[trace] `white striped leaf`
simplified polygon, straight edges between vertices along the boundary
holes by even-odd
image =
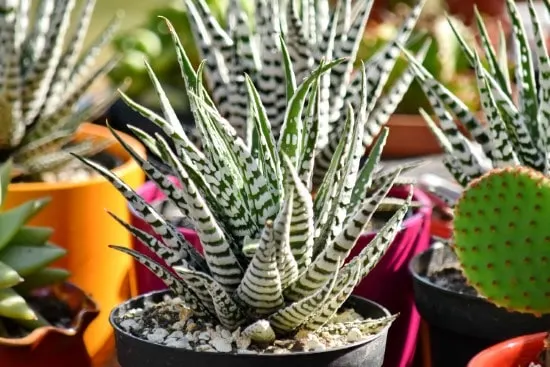
[[[134,250],[125,247],[110,245],[109,247],[129,255],[145,266],[161,280],[165,283],[167,287],[182,298],[188,307],[190,307],[197,316],[202,317],[207,317],[211,314],[208,309],[204,308],[201,302],[196,295],[168,270],[156,261]]]
[[[291,223],[294,210],[294,190],[289,190],[286,194],[280,210],[274,222],[273,239],[275,249],[277,265],[280,279],[281,287],[283,290],[297,278],[298,274],[298,265],[292,250],[290,239]],[[304,248],[298,248],[299,251],[304,251]]]
[[[277,251],[274,241],[273,226],[273,221],[267,221],[263,229],[259,245],[254,256],[249,264],[240,284],[235,293],[239,300],[245,304],[251,310],[250,313],[256,317],[261,317],[271,314],[282,306],[284,302],[281,285],[281,275],[278,270]]]

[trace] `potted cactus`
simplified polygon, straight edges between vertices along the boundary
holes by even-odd
[[[64,281],[71,275],[64,269],[48,266],[65,255],[66,250],[49,242],[52,232],[51,228],[28,225],[30,219],[42,210],[49,201],[48,199],[30,200],[14,208],[6,210],[3,206],[9,193],[8,187],[12,171],[12,164],[10,160],[0,167],[0,225],[2,229],[0,240],[0,358],[4,365],[12,367],[44,366],[69,367],[76,366],[91,367],[91,359],[84,344],[83,335],[88,326],[99,313],[97,306],[81,289]]]
[[[3,112],[0,133],[0,161],[13,160],[13,180],[8,188],[9,194],[5,203],[6,208],[15,207],[27,201],[47,196],[51,197],[51,204],[33,218],[30,224],[53,227],[52,240],[69,251],[69,255],[59,260],[59,265],[71,270],[71,281],[88,290],[106,307],[116,304],[125,298],[120,288],[132,264],[123,257],[113,256],[99,245],[115,238],[122,244],[128,244],[129,238],[125,232],[114,226],[98,212],[107,207],[122,217],[129,215],[123,198],[98,175],[73,158],[70,153],[87,155],[99,163],[125,177],[130,185],[139,186],[143,181],[143,173],[105,128],[83,123],[112,102],[112,96],[90,100],[85,93],[91,84],[110,70],[116,61],[116,56],[95,69],[93,62],[116,28],[120,16],[116,16],[108,27],[88,48],[83,50],[83,43],[96,1],[90,0],[80,2],[77,10],[75,0],[42,0],[32,12],[29,0],[9,1],[9,6],[0,13],[0,34],[3,40],[3,50],[0,61],[3,72],[0,85],[3,92],[0,98]],[[105,315],[102,322],[94,323],[87,336],[92,353],[100,348],[111,332]],[[124,137],[141,154],[145,153],[137,141]],[[74,17],[74,32],[68,30]]]
[[[527,166],[548,176],[547,160],[548,148],[546,143],[548,132],[545,112],[548,108],[547,92],[549,60],[542,33],[535,9],[530,6],[530,14],[534,27],[535,48],[531,49],[520,17],[513,1],[508,1],[508,11],[513,27],[513,43],[515,47],[515,77],[518,90],[517,103],[512,96],[507,58],[498,56],[494,51],[482,26],[481,33],[487,65],[482,65],[477,51],[470,48],[456,32],[465,54],[475,68],[485,125],[465,105],[459,98],[438,82],[413,57],[409,57],[417,77],[439,120],[439,126],[423,111],[427,122],[445,151],[444,163],[459,185],[465,187],[472,181],[492,169],[509,166]],[[497,342],[520,335],[544,330],[550,327],[550,317],[545,316],[542,320],[531,315],[517,314],[498,308],[478,295],[467,283],[450,248],[444,247],[425,252],[412,261],[411,267],[415,280],[415,296],[418,309],[430,326],[432,349],[432,359],[435,364],[446,363],[450,366],[464,366],[471,357],[481,350]],[[456,128],[455,117],[467,128],[472,141]],[[549,4],[546,0],[545,5],[548,11]],[[540,71],[536,77],[536,66]]]
[[[153,71],[147,66],[163,107],[164,117],[153,114],[125,97],[130,104],[164,129],[172,141],[140,132],[140,139],[170,165],[179,182],[179,186],[153,164],[140,158],[127,146],[142,167],[180,211],[192,221],[201,243],[201,251],[192,246],[177,229],[117,176],[89,159],[80,158],[111,181],[162,239],[157,238],[114,217],[157,255],[156,259],[124,247],[114,247],[134,257],[165,282],[169,290],[143,295],[122,304],[110,314],[115,329],[119,364],[136,367],[148,365],[153,357],[157,366],[168,366],[176,363],[250,365],[261,363],[272,366],[288,363],[295,366],[308,360],[318,365],[345,366],[382,366],[388,329],[395,316],[382,307],[359,297],[348,299],[358,282],[371,271],[398,233],[413,196],[410,189],[403,203],[370,244],[351,260],[347,258],[369,221],[401,171],[400,167],[378,178],[377,191],[366,197],[367,190],[374,180],[371,175],[383,146],[383,137],[367,163],[360,170],[359,163],[364,151],[363,140],[368,108],[366,71],[362,68],[359,106],[348,105],[341,141],[314,198],[312,193],[315,159],[314,149],[319,138],[319,115],[322,109],[322,79],[327,71],[333,72],[347,60],[324,61],[297,84],[284,38],[278,40],[285,56],[285,105],[280,138],[273,137],[268,110],[251,78],[244,76],[252,120],[253,144],[248,146],[213,102],[202,82],[204,63],[195,72],[176,34],[172,32],[201,139],[202,151],[189,141]],[[163,319],[161,328],[149,328]],[[189,331],[189,338],[181,330]]]
[[[300,27],[298,22],[289,23],[293,13],[305,22],[307,14],[314,14],[325,34],[330,30],[322,19],[339,17],[345,25],[344,17],[349,17],[349,29],[337,29],[334,36],[334,56],[346,56],[350,59],[329,74],[322,77],[328,88],[328,94],[323,92],[322,109],[312,184],[312,190],[317,192],[341,136],[345,114],[341,107],[349,103],[357,109],[358,84],[361,68],[353,74],[353,63],[371,1],[361,1],[355,6],[362,11],[352,17],[344,11],[352,2],[342,1],[336,8],[339,12],[327,13],[322,1],[316,3],[320,6],[302,13],[295,7],[297,2],[287,2],[288,8],[273,10],[271,1],[258,2],[255,29],[249,36],[244,14],[234,5],[228,17],[240,17],[239,29],[225,28],[208,23],[214,19],[205,1],[188,2],[187,6],[193,31],[204,58],[211,63],[215,60],[219,65],[205,64],[205,75],[213,101],[225,118],[250,145],[254,141],[250,137],[252,115],[246,106],[246,100],[228,102],[223,96],[244,96],[242,72],[246,72],[258,87],[261,102],[265,103],[273,135],[278,138],[281,133],[281,116],[285,116],[282,104],[286,93],[284,56],[277,34],[281,33],[288,45],[288,53],[297,81],[303,80],[310,70],[307,65],[317,65],[323,57],[330,61],[332,50],[327,47],[327,41],[313,39],[308,42],[302,35],[306,23]],[[411,256],[428,246],[428,235],[430,211],[429,203],[420,191],[414,190],[415,204],[396,240],[396,246],[392,246],[379,267],[357,287],[358,294],[388,306],[392,312],[402,312],[404,316],[398,320],[390,335],[388,358],[396,365],[407,365],[414,354],[419,318],[412,304],[412,290],[407,279],[406,265]],[[368,88],[368,100],[372,101],[364,136],[364,146],[370,146],[411,80],[411,70],[406,70],[391,90],[384,94],[382,89],[399,55],[399,43],[407,39],[421,10],[422,2],[408,16],[397,36],[366,63],[368,84],[376,87]],[[408,196],[408,187],[401,186],[393,189],[376,216],[382,224],[396,210],[395,201],[400,202]],[[156,204],[153,200],[162,198],[162,192],[152,181],[137,192],[158,209],[170,208],[160,202]],[[166,287],[139,264],[136,268],[139,290],[145,290],[143,281],[157,289]],[[149,234],[155,233],[150,225],[134,210],[132,223]],[[367,245],[376,235],[377,226],[373,226],[359,239],[358,251]],[[196,231],[189,227],[179,229],[191,243],[200,244]],[[397,295],[385,292],[381,278],[398,287]],[[233,58],[222,42],[228,42],[239,57]],[[147,253],[147,249],[136,241],[134,249]],[[220,72],[232,74],[230,78],[218,80]],[[267,19],[275,19],[281,14],[287,14],[286,18],[267,23]],[[143,115],[155,118],[150,111],[138,108]],[[392,211],[385,218],[380,211],[389,207]],[[380,178],[388,173],[376,171],[374,175]],[[418,54],[421,59],[425,50],[423,46]],[[221,40],[215,44],[207,43],[212,39]],[[182,219],[181,213],[175,211],[177,219]],[[172,214],[163,212],[166,217],[174,218]],[[261,43],[270,50],[258,48]],[[336,74],[339,70],[345,74]]]
[[[482,177],[472,180],[455,206],[454,235],[454,249],[469,284],[482,296],[492,303],[510,311],[538,315],[550,313],[549,289],[547,279],[548,269],[547,260],[550,255],[550,250],[547,243],[550,238],[549,227],[539,221],[544,218],[550,202],[550,179],[542,173],[527,167],[509,167],[491,170]],[[483,351],[470,361],[469,367],[495,366],[516,367],[550,366],[547,350],[550,345],[543,342],[549,333],[541,333],[536,335],[522,336]]]

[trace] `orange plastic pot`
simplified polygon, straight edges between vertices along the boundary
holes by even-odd
[[[547,332],[539,333],[522,336],[508,340],[493,346],[481,352],[477,355],[469,362],[468,367],[528,367],[531,362],[536,362],[544,346],[544,340],[547,336]]]
[[[67,249],[69,254],[55,265],[67,268],[72,274],[70,281],[89,292],[106,312],[101,313],[98,318],[90,327],[85,336],[85,343],[92,356],[99,350],[113,333],[108,321],[109,310],[129,297],[130,293],[129,276],[132,263],[129,257],[107,248],[109,244],[130,245],[130,237],[127,231],[114,221],[105,211],[107,209],[124,220],[130,220],[126,201],[112,185],[101,177],[97,176],[85,182],[67,183],[18,183],[9,185],[6,206],[10,208],[32,199],[51,197],[51,202],[28,224],[51,227],[55,230],[51,241]],[[109,139],[115,141],[106,151],[123,160],[123,164],[112,171],[133,188],[139,187],[144,181],[144,174],[138,165],[115,139],[107,128],[91,124],[83,124],[76,137],[77,141],[87,137]],[[126,135],[122,137],[140,154],[145,157],[145,149],[134,139]]]
[[[44,327],[35,330],[23,338],[0,338],[0,366],[9,367],[91,367],[92,361],[86,349],[83,339],[83,333],[99,313],[98,305],[79,288],[69,283],[64,283],[40,291],[43,296],[53,296],[67,303],[74,316],[70,328]]]

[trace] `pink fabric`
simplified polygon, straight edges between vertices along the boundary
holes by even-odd
[[[422,203],[422,207],[411,217],[405,221],[403,228],[398,234],[395,240],[379,263],[359,285],[353,293],[377,302],[386,307],[393,313],[400,313],[399,317],[391,328],[389,334],[384,367],[410,367],[413,362],[420,322],[420,317],[415,307],[411,278],[408,272],[408,264],[411,258],[418,253],[428,248],[430,239],[431,204],[429,199],[421,190],[415,189],[414,198]],[[165,288],[165,285],[142,265],[135,262],[138,290],[141,294]],[[138,190],[138,194],[142,196],[147,202],[153,202],[165,197],[153,182],[147,182]],[[377,233],[367,233],[360,238],[348,260],[359,253],[374,237]],[[202,252],[202,247],[195,231],[183,228],[178,229],[192,245]],[[131,209],[131,223],[138,228],[150,234],[154,234],[149,225],[139,217]],[[161,262],[163,261],[149,250],[134,237],[133,242],[134,249],[148,255]],[[390,191],[390,196],[405,198],[407,194],[406,188],[395,188]]]
[[[408,264],[414,255],[428,248],[430,243],[431,203],[428,197],[420,190],[415,189],[414,198],[423,204],[415,214],[405,221],[403,228],[397,235],[394,241],[382,259],[363,281],[358,286],[353,293],[379,303],[394,313],[399,313],[399,317],[392,326],[389,331],[384,367],[410,367],[413,363],[420,324],[420,316],[415,308],[412,280],[408,270]],[[369,233],[362,236],[352,251],[349,259],[358,254],[374,237],[376,233]],[[405,198],[408,194],[404,187],[391,189],[390,196]]]

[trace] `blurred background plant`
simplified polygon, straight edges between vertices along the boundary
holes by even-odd
[[[159,16],[165,17],[171,21],[180,37],[184,47],[188,52],[192,63],[196,68],[201,61],[193,39],[183,0],[172,0],[168,4],[151,9],[147,14],[145,21],[135,28],[124,31],[114,40],[113,45],[116,51],[124,53],[124,57],[110,74],[111,80],[115,83],[120,83],[126,78],[131,78],[132,83],[126,93],[144,105],[156,107],[158,99],[152,87],[143,61],[147,58],[177,111],[186,111],[188,107],[185,91],[184,81],[181,77],[176,55],[171,38],[165,23]],[[223,25],[229,0],[206,0],[216,17]],[[248,14],[253,14],[253,0],[240,0]]]
[[[458,96],[473,110],[479,109],[479,99],[477,95],[475,75],[468,61],[460,50],[460,46],[454,35],[446,15],[446,0],[427,0],[423,12],[408,46],[411,50],[417,50],[426,39],[431,38],[432,42],[423,64],[433,75]],[[416,0],[387,0],[385,7],[381,8],[380,2],[375,10],[377,12],[365,33],[359,53],[358,60],[367,59],[395,35],[402,20]],[[396,111],[397,114],[418,114],[419,107],[431,111],[430,106],[419,85],[414,81]],[[449,17],[455,26],[470,43],[475,43],[475,33],[457,17]],[[387,86],[391,86],[406,67],[407,63],[404,58],[400,58],[390,78]]]

